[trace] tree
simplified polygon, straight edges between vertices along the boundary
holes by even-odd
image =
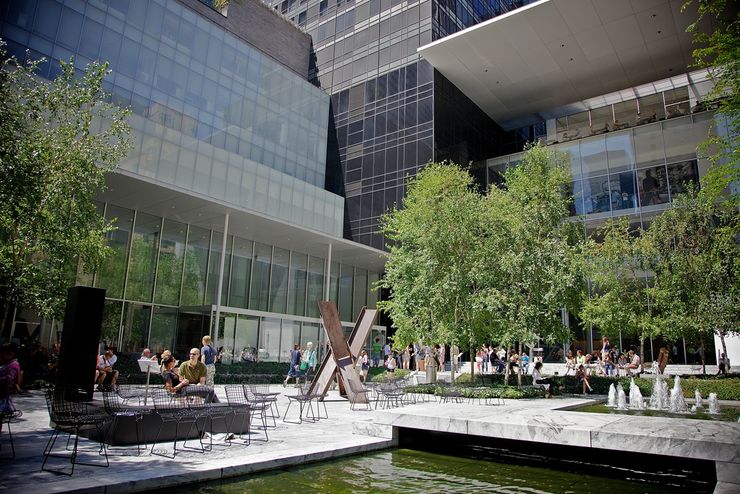
[[[92,200],[104,186],[104,177],[125,155],[129,147],[129,126],[126,121],[127,112],[107,102],[101,84],[108,67],[93,62],[79,78],[75,73],[73,62],[61,62],[61,73],[52,81],[42,81],[33,74],[40,61],[21,63],[14,58],[6,59],[4,46],[0,45],[0,177],[0,204],[0,296],[3,300],[2,314],[4,327],[10,304],[37,309],[42,316],[59,316],[63,310],[67,287],[73,282],[78,261],[89,272],[95,269],[107,253],[103,235],[114,227],[100,216]]]
[[[644,237],[640,231],[630,232],[628,220],[624,219],[610,221],[598,232],[604,239],[599,242],[593,239],[589,239],[584,250],[584,270],[591,283],[591,293],[589,299],[585,302],[581,315],[585,322],[599,327],[603,334],[614,336],[620,334],[639,337],[640,343],[640,357],[644,360],[644,340],[657,335],[658,327],[655,304],[653,297],[653,288],[648,282],[647,277],[653,252],[650,240]]]
[[[385,276],[378,285],[389,290],[389,300],[379,302],[378,307],[390,314],[396,331],[393,344],[398,348],[420,341],[454,343],[467,346],[475,343],[476,312],[473,304],[477,290],[476,275],[481,237],[480,198],[474,188],[471,176],[465,171],[451,163],[429,165],[409,181],[407,193],[402,208],[394,208],[382,218],[381,229],[391,241]]]
[[[488,338],[508,348],[518,342],[528,344],[542,340],[552,343],[565,341],[571,333],[562,320],[562,308],[577,310],[581,299],[583,284],[578,259],[580,232],[579,224],[568,220],[570,200],[567,191],[570,180],[570,172],[561,155],[539,145],[531,145],[527,150],[522,161],[504,173],[505,188],[492,188],[483,202],[485,234],[481,251],[482,265],[480,271],[478,303],[484,314]]]

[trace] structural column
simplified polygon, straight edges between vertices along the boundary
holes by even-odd
[[[222,243],[222,248],[220,260],[216,302],[216,308],[214,328],[214,333],[212,337],[214,345],[218,348],[217,344],[219,332],[221,307],[222,301],[222,294],[224,271],[225,259],[230,213],[225,213],[224,229]]]

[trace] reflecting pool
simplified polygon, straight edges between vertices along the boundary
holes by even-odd
[[[598,493],[660,493],[668,490],[672,493],[697,492],[663,484],[652,484],[520,465],[444,455],[407,449],[397,449],[382,452],[278,470],[250,476],[174,488],[167,491],[180,494],[239,493],[372,493],[376,492],[405,494],[452,493],[575,493],[579,494]],[[625,470],[623,479],[628,479],[631,473]]]

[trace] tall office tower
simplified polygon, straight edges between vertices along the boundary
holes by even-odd
[[[312,37],[316,57],[311,76],[316,84],[331,94],[331,116],[327,163],[327,189],[346,197],[344,235],[352,240],[381,249],[385,243],[378,231],[378,219],[389,208],[402,201],[407,177],[414,174],[429,161],[451,160],[464,164],[505,152],[508,138],[497,125],[450,82],[417,54],[419,47],[530,2],[526,1],[480,0],[268,0],[272,7],[305,29]]]

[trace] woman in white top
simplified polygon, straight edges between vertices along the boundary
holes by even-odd
[[[553,383],[548,379],[544,379],[541,374],[542,362],[538,361],[535,365],[534,369],[532,372],[533,385],[542,385],[546,390],[547,394],[547,398],[552,398]]]

